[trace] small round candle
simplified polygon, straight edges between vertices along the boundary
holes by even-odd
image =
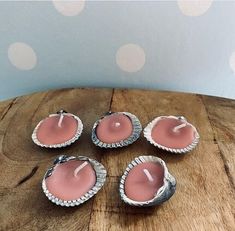
[[[58,124],[60,117],[59,115],[57,116],[49,117],[44,120],[40,125],[37,131],[37,137],[40,142],[47,145],[58,144],[63,143],[73,138],[75,135],[77,131],[78,122],[72,117],[67,115],[64,116],[61,126],[58,125]]]
[[[82,132],[83,128],[83,126],[82,122],[79,117],[61,110],[61,111],[57,112],[57,114],[52,114],[48,117],[40,121],[34,130],[32,136],[34,143],[42,147],[55,148],[65,147],[66,146],[71,144],[77,140],[80,136]]]
[[[157,143],[161,145],[169,148],[180,149],[184,148],[193,143],[193,142],[195,138],[195,130],[193,127],[183,120],[176,118],[168,118],[166,117],[159,120],[152,129],[151,134],[153,140]]]
[[[153,199],[159,188],[163,186],[164,172],[164,168],[160,164],[151,162],[146,162],[137,165],[131,169],[126,178],[125,183],[125,193],[127,197],[135,201],[141,201],[139,202],[147,201]]]
[[[73,160],[67,161],[69,162],[61,163],[56,165],[51,176],[47,177],[45,181],[47,188],[52,195],[62,200],[69,201],[78,199],[84,195],[95,185],[96,181],[96,174],[91,164],[87,161]]]
[[[133,130],[133,126],[131,120],[126,115],[122,114],[111,114],[111,115],[104,117],[99,123],[96,129],[96,134],[99,140],[105,143],[112,143],[119,142],[126,139],[132,135]]]

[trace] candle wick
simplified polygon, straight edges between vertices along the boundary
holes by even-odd
[[[119,127],[121,124],[118,122],[116,122],[115,125],[115,127]]]
[[[154,180],[151,174],[150,173],[147,169],[143,169],[143,171],[150,182],[153,182]]]
[[[60,113],[60,117],[58,123],[58,127],[61,127],[62,125],[62,123],[64,118],[64,114],[62,113]]]
[[[184,124],[181,124],[177,126],[176,125],[173,129],[174,132],[178,132],[178,130],[187,126],[187,123],[182,123]]]
[[[77,177],[77,175],[88,163],[86,160],[85,162],[77,167],[74,171],[74,176]]]

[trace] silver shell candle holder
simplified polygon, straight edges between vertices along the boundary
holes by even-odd
[[[140,135],[142,130],[142,126],[138,118],[134,115],[128,112],[110,112],[95,122],[92,129],[92,134],[91,138],[93,143],[97,146],[103,148],[117,148],[127,146],[131,144],[136,141],[139,137]],[[112,114],[123,114],[127,116],[131,121],[132,122],[133,130],[132,134],[126,139],[119,141],[121,142],[109,143],[105,143],[100,140],[99,139],[96,134],[96,129],[99,124],[101,120],[107,116],[109,116]]]
[[[174,194],[176,187],[176,181],[174,177],[169,173],[165,163],[163,160],[157,157],[153,156],[139,156],[130,162],[121,178],[119,188],[120,196],[123,201],[128,204],[132,206],[146,207],[151,206],[158,205],[168,200]],[[125,193],[125,182],[126,178],[131,170],[133,168],[137,165],[145,162],[149,162],[158,163],[164,168],[164,174],[163,185],[156,193],[154,197],[150,200],[142,202],[136,201],[129,198],[127,196]]]
[[[45,119],[41,120],[37,125],[34,130],[32,134],[32,139],[35,144],[41,147],[50,148],[60,148],[68,146],[75,142],[77,140],[78,140],[82,133],[83,129],[83,124],[81,120],[78,116],[77,116],[73,114],[65,112],[67,111],[61,110],[54,114],[50,114],[49,117],[57,116],[62,113],[65,115],[71,116],[77,121],[78,125],[76,133],[73,138],[65,142],[57,144],[52,144],[50,145],[41,143],[38,139],[37,137],[37,133],[38,129]]]
[[[200,137],[198,132],[196,128],[191,124],[182,116],[159,116],[161,117],[157,117],[146,126],[143,133],[144,133],[144,136],[151,144],[160,149],[171,152],[171,153],[182,154],[189,152],[195,148],[199,142]],[[195,137],[192,143],[186,147],[184,148],[172,148],[164,146],[158,143],[154,140],[153,139],[151,134],[154,127],[162,118],[168,118],[179,119],[181,120],[188,125],[192,127],[195,133]]]
[[[42,188],[44,193],[49,200],[57,205],[69,207],[77,206],[85,202],[97,194],[97,192],[101,189],[105,182],[107,173],[105,168],[102,164],[97,161],[93,159],[91,159],[85,156],[77,156],[79,157],[62,155],[55,159],[54,164],[54,165],[47,170],[43,178],[42,183]],[[59,198],[58,198],[49,192],[46,185],[46,178],[50,177],[52,174],[56,165],[59,164],[64,163],[71,160],[74,160],[87,161],[91,164],[95,171],[96,175],[96,182],[94,186],[84,195],[80,198],[75,199],[77,200],[66,201]]]

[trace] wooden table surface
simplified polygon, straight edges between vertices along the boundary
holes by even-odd
[[[235,101],[226,99],[190,94],[140,90],[104,89],[62,89],[33,94],[6,101],[0,103],[0,230],[102,230],[178,230],[183,231],[196,230],[205,231],[224,230],[235,230],[234,212],[235,204],[234,192],[235,191]],[[109,110],[114,111],[128,111],[138,116],[144,128],[154,117],[161,115],[183,115],[198,128],[201,138],[199,144],[194,151],[182,156],[171,154],[155,148],[146,141],[143,136],[136,142],[128,147],[112,150],[104,150],[94,146],[91,141],[90,136],[93,123],[101,116]],[[47,168],[51,165],[54,158],[60,154],[77,155],[85,155],[96,159],[103,163],[108,172],[106,184],[96,196],[81,206],[71,208],[59,207],[47,200],[41,189],[41,180]],[[136,208],[125,205],[119,198],[118,189],[119,180],[126,166],[133,158],[143,154],[155,155],[166,161],[169,171],[177,178],[177,187],[176,192],[170,200],[160,206],[151,208]],[[84,124],[84,131],[80,139],[73,145],[64,149],[50,150],[37,147],[31,140],[31,133],[38,122],[49,114],[57,111],[62,108],[69,112],[79,115]]]

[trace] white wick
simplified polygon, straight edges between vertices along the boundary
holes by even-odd
[[[115,125],[115,127],[119,127],[121,124],[118,122],[116,122]]]
[[[60,117],[58,123],[58,127],[61,127],[62,126],[63,118],[64,118],[64,114],[62,113],[60,113]]]
[[[147,169],[143,169],[143,171],[150,182],[153,182],[154,180],[150,173]]]
[[[77,167],[74,171],[74,176],[77,177],[77,175],[88,163],[86,160],[85,162]]]
[[[181,124],[173,128],[174,133],[175,132],[179,132],[177,131],[182,128],[187,126],[187,123],[182,123],[184,124]]]

